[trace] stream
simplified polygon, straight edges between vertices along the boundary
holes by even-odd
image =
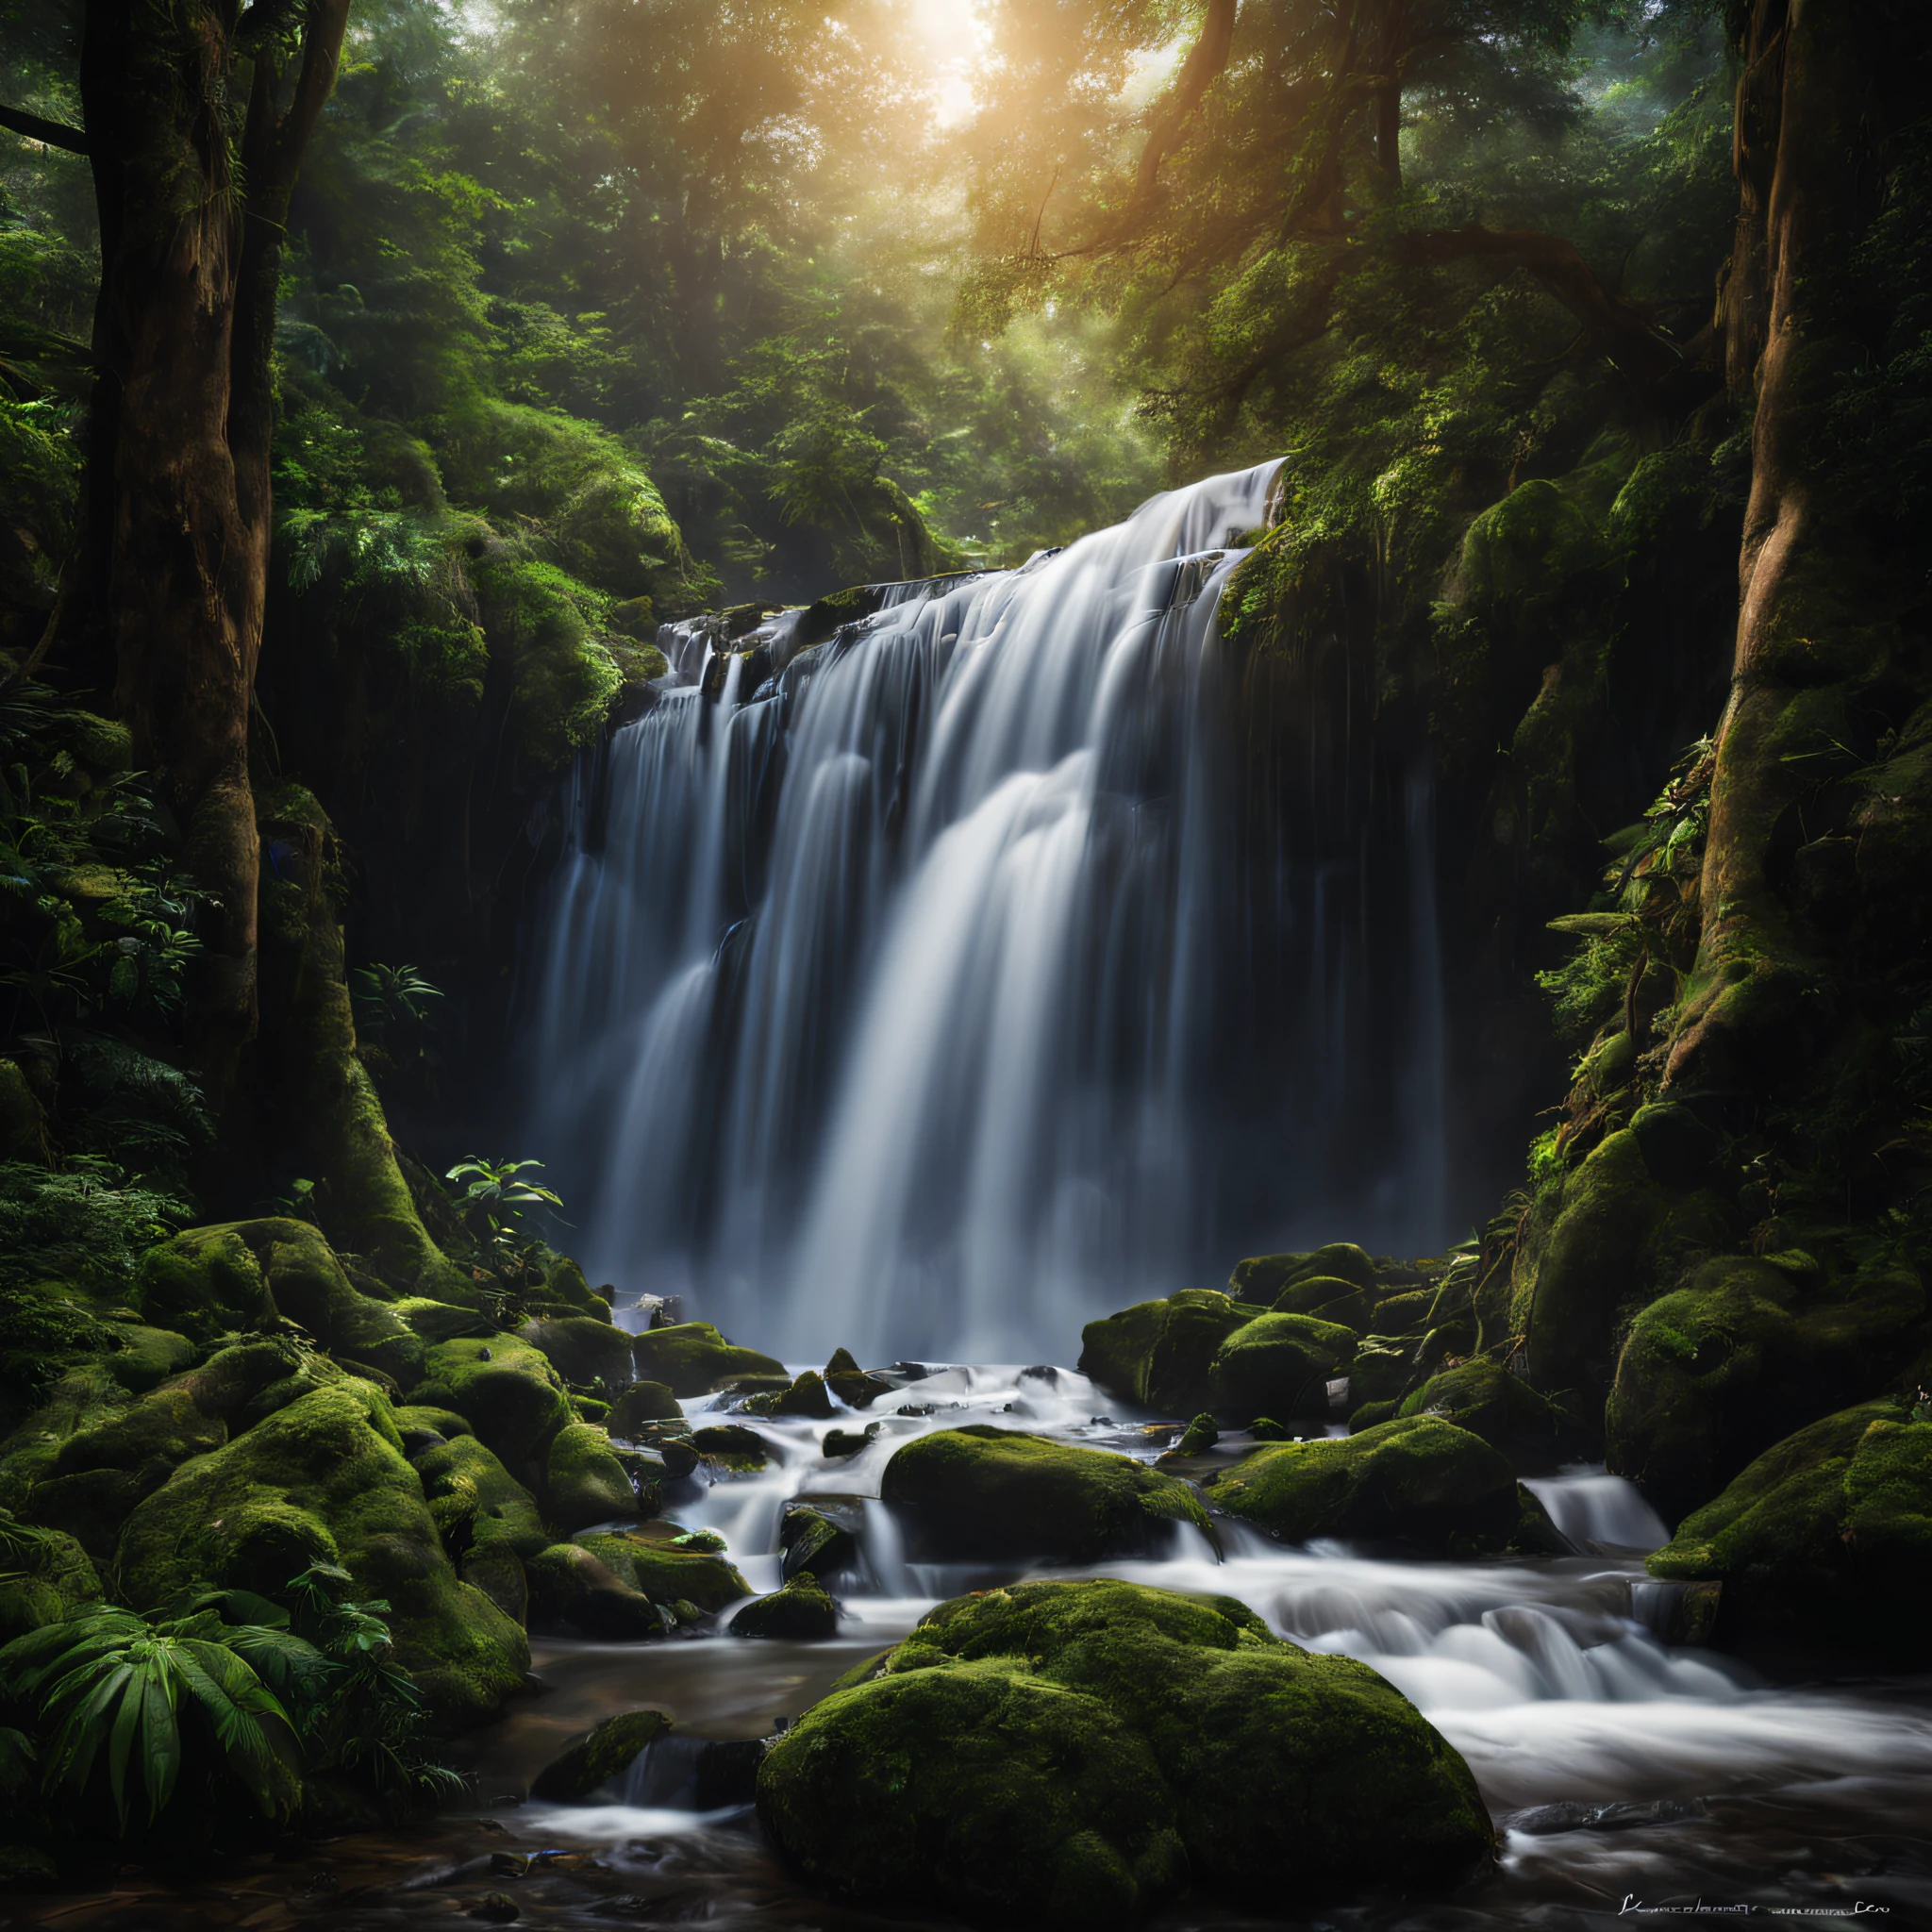
[[[1665,1588],[1646,1581],[1641,1556],[1664,1531],[1634,1489],[1595,1470],[1568,1470],[1531,1485],[1581,1555],[1469,1562],[1398,1560],[1332,1545],[1281,1547],[1250,1526],[1217,1518],[1223,1554],[1185,1527],[1165,1557],[1030,1574],[1106,1574],[1172,1589],[1236,1595],[1297,1643],[1366,1660],[1407,1693],[1467,1757],[1500,1831],[1491,1872],[1445,1898],[1379,1896],[1371,1872],[1348,1898],[1284,1901],[1280,1919],[1258,1919],[1191,1899],[1149,1922],[1161,1932],[1234,1932],[1250,1925],[1374,1929],[1580,1928],[1703,1901],[1704,1914],[1932,1925],[1932,1680],[1837,1675],[1768,1683],[1734,1659],[1657,1641]],[[752,1755],[741,1748],[799,1714],[852,1666],[905,1636],[937,1600],[1010,1579],[987,1566],[906,1563],[891,1517],[875,1500],[865,1509],[861,1570],[836,1586],[846,1614],[838,1639],[816,1643],[733,1640],[727,1613],[657,1643],[537,1641],[535,1692],[459,1745],[476,1806],[405,1833],[362,1835],[242,1865],[216,1886],[164,1889],[132,1874],[42,1918],[0,1916],[0,1924],[56,1924],[117,1932],[208,1925],[367,1927],[452,1924],[495,1892],[514,1899],[522,1924],[584,1928],[626,1923],[874,1928],[955,1925],[946,1916],[892,1917],[832,1907],[776,1863],[741,1793]],[[844,1461],[819,1453],[826,1424],[745,1417],[771,1450],[762,1473],[671,1485],[663,1512],[688,1526],[717,1528],[755,1589],[777,1587],[779,1513],[793,1496],[874,1497],[891,1451],[924,1430],[986,1422],[1152,1459],[1174,1432],[1127,1414],[1069,1369],[900,1365],[894,1378],[922,1415],[885,1414],[871,1447]],[[613,1711],[662,1709],[675,1726],[591,1803],[560,1807],[526,1801],[528,1784],[572,1737]],[[684,1406],[693,1419],[716,1419],[708,1397]]]

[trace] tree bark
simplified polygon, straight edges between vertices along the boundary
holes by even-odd
[[[250,58],[239,44],[236,0],[184,0],[170,12],[120,0],[89,0],[80,83],[102,227],[102,282],[96,315],[97,388],[91,432],[81,563],[94,592],[90,627],[112,656],[115,701],[180,828],[186,870],[208,904],[187,1018],[216,1110],[224,1111],[256,1026],[258,839],[248,769],[248,717],[261,637],[270,535],[271,358],[275,301],[288,203],[301,155],[333,82],[348,0],[316,0],[306,14],[301,66],[289,108],[279,109],[275,56],[264,45]],[[230,90],[243,68],[248,76],[239,178],[231,158]]]
[[[1148,138],[1141,155],[1129,208],[1139,208],[1150,199],[1156,188],[1161,163],[1195,112],[1209,86],[1225,69],[1230,56],[1237,8],[1235,0],[1209,0],[1202,32],[1185,60],[1171,91],[1162,100],[1151,123]]]

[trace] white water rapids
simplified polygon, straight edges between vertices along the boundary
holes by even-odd
[[[791,612],[732,641],[722,661],[691,625],[664,627],[673,670],[649,710],[580,768],[526,976],[534,1109],[521,1131],[548,1162],[577,1224],[569,1242],[597,1281],[688,1297],[689,1307],[770,1350],[984,1356],[1060,1348],[1086,1320],[1132,1300],[1224,1274],[1228,1257],[1351,1227],[1391,1251],[1429,1252],[1443,1237],[1443,1041],[1429,771],[1311,720],[1303,776],[1321,803],[1263,850],[1243,835],[1236,772],[1238,670],[1217,639],[1216,610],[1244,534],[1265,520],[1272,464],[1155,498],[1127,522],[1011,572],[895,588],[876,614],[804,651]]]

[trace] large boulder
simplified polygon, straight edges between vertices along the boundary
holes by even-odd
[[[560,1756],[540,1774],[531,1787],[532,1798],[561,1803],[582,1802],[624,1774],[641,1752],[671,1729],[671,1722],[657,1710],[638,1709],[605,1718],[591,1730],[573,1739]]]
[[[1250,1257],[1238,1262],[1230,1277],[1230,1291],[1242,1301],[1281,1307],[1285,1291],[1308,1281],[1342,1282],[1372,1297],[1380,1287],[1375,1261],[1359,1246],[1350,1243],[1331,1243],[1312,1251]]]
[[[605,1563],[593,1550],[575,1541],[548,1546],[526,1562],[529,1627],[553,1634],[612,1641],[644,1641],[662,1637],[672,1622],[635,1584]]]
[[[1681,1288],[1639,1313],[1621,1355],[1605,1415],[1608,1468],[1635,1481],[1667,1520],[1675,1521],[1712,1497],[1757,1456],[1812,1419],[1840,1408],[1877,1384],[1924,1315],[1924,1292],[1916,1276],[1901,1269],[1853,1281],[1851,1293],[1802,1302],[1789,1273],[1767,1260],[1731,1256],[1707,1262]]]
[[[1932,1666],[1932,1422],[1912,1421],[1903,1405],[1881,1400],[1853,1407],[1806,1426],[1755,1459],[1717,1498],[1683,1522],[1672,1542],[1646,1559],[1652,1574],[1661,1579],[1720,1583],[1719,1641],[1750,1645],[1819,1644],[1914,1670]]]
[[[1504,1455],[1518,1471],[1533,1474],[1547,1472],[1581,1451],[1580,1430],[1573,1418],[1520,1378],[1487,1357],[1476,1357],[1441,1372],[1401,1402],[1401,1416],[1435,1415],[1478,1437]]]
[[[423,1359],[423,1341],[390,1305],[358,1290],[318,1228],[293,1218],[271,1218],[192,1228],[152,1249],[142,1261],[139,1296],[142,1313],[161,1326],[202,1340],[230,1330],[273,1326],[279,1317],[299,1324],[318,1344],[339,1357],[373,1367],[407,1385],[414,1379]]]
[[[640,1430],[654,1423],[683,1424],[685,1420],[681,1407],[663,1383],[652,1381],[638,1381],[625,1389],[613,1405],[608,1424],[612,1435],[634,1441]]]
[[[968,1560],[1008,1560],[1040,1557],[1074,1564],[1159,1549],[1179,1522],[1211,1532],[1205,1513],[1190,1487],[1125,1457],[1062,1444],[1030,1434],[974,1424],[916,1438],[893,1454],[884,1473],[881,1496],[901,1519],[911,1552]]]
[[[103,1591],[94,1565],[77,1540],[61,1532],[15,1523],[0,1512],[0,1644],[45,1624],[63,1621],[83,1607],[100,1601]]]
[[[313,1562],[340,1563],[350,1571],[360,1597],[387,1599],[400,1659],[416,1676],[440,1721],[452,1725],[486,1717],[521,1686],[529,1659],[525,1633],[486,1596],[459,1580],[447,1557],[416,1474],[407,1460],[386,1398],[371,1384],[350,1380],[300,1396],[225,1445],[187,1463],[134,1509],[122,1532],[116,1556],[120,1593],[143,1607],[180,1602],[209,1584],[272,1594]]]
[[[509,1474],[496,1456],[475,1435],[461,1434],[440,1440],[413,1458],[432,1516],[447,1548],[457,1556],[462,1577],[520,1624],[527,1621],[528,1589],[525,1564],[551,1543],[534,1496]]]
[[[1217,1416],[1241,1426],[1263,1415],[1278,1421],[1326,1417],[1330,1412],[1328,1382],[1348,1375],[1357,1341],[1351,1329],[1305,1315],[1272,1312],[1242,1325],[1225,1337],[1208,1367],[1208,1407]]]
[[[728,1633],[735,1637],[814,1641],[838,1635],[839,1606],[814,1575],[804,1574],[792,1576],[779,1591],[758,1598],[743,1607],[732,1620]]]
[[[710,1323],[689,1322],[648,1330],[636,1336],[632,1344],[636,1379],[661,1383],[677,1397],[705,1394],[734,1379],[746,1376],[784,1376],[783,1364],[754,1350],[730,1344]]]
[[[1110,1927],[1130,1923],[1190,1885],[1274,1915],[1288,1900],[1364,1877],[1399,1888],[1452,1883],[1490,1854],[1492,1830],[1472,1775],[1457,1753],[1390,1684],[1353,1658],[1312,1655],[1276,1637],[1242,1604],[1105,1581],[1024,1584],[941,1605],[893,1651],[847,1678],[773,1745],[758,1775],[758,1813],[784,1856],[807,1875],[857,1904],[922,1907],[942,1895],[953,1908],[1003,1924]]]
[[[1241,1304],[1216,1291],[1183,1291],[1166,1299],[1142,1303],[1086,1325],[1078,1369],[1110,1392],[1157,1412],[1189,1416],[1208,1405],[1208,1367],[1225,1338],[1265,1309]]]
[[[516,1335],[499,1334],[484,1338],[457,1338],[427,1350],[422,1381],[411,1393],[414,1404],[451,1409],[467,1419],[477,1435],[514,1473],[535,1472],[541,1467],[541,1455],[558,1430],[575,1420],[561,1379],[541,1351]]]
[[[575,1540],[629,1586],[655,1603],[668,1607],[687,1603],[705,1614],[718,1611],[752,1594],[750,1585],[722,1551],[675,1547],[664,1536],[631,1532],[589,1533]]]
[[[624,1465],[613,1452],[607,1431],[591,1423],[574,1423],[560,1428],[548,1446],[543,1473],[542,1496],[546,1516],[557,1528],[570,1534],[596,1523],[638,1515],[639,1494]]]
[[[1449,1554],[1473,1554],[1507,1548],[1519,1524],[1520,1505],[1514,1474],[1507,1458],[1481,1439],[1433,1416],[1389,1421],[1349,1438],[1260,1445],[1209,1480],[1208,1496],[1216,1506],[1294,1543],[1324,1537],[1373,1542],[1391,1541]]]
[[[633,1381],[633,1336],[610,1324],[584,1315],[546,1317],[526,1322],[519,1331],[520,1337],[542,1353],[567,1383],[587,1390],[600,1383],[614,1397]]]

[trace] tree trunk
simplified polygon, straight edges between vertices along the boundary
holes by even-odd
[[[1392,78],[1374,92],[1376,161],[1392,190],[1399,192],[1402,185],[1402,166],[1400,154],[1401,92],[1400,82]]]
[[[317,0],[307,12],[300,74],[286,110],[278,110],[275,58],[265,45],[251,59],[238,44],[236,0],[186,0],[170,12],[116,0],[90,0],[80,85],[102,225],[102,280],[94,344],[98,369],[81,559],[91,608],[76,612],[83,662],[90,630],[111,653],[116,704],[180,829],[186,870],[208,903],[187,1022],[217,1113],[226,1112],[256,1023],[258,839],[248,769],[249,712],[260,643],[270,535],[271,353],[275,301],[288,200],[302,152],[334,78],[348,0]],[[238,69],[247,74],[239,179],[229,121]]]

